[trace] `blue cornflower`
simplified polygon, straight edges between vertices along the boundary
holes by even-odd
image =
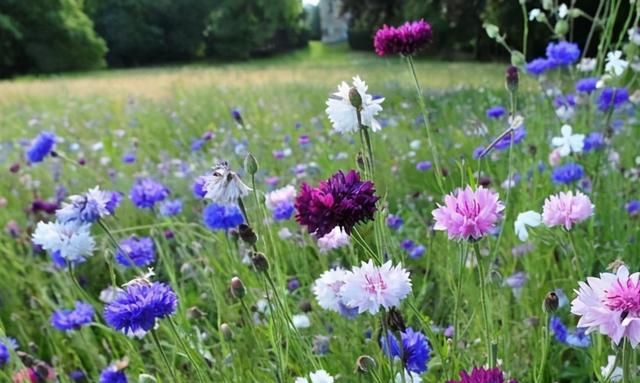
[[[119,264],[129,267],[132,261],[137,267],[145,266],[155,262],[155,245],[151,237],[139,237],[133,236],[120,241],[118,250],[116,253],[116,259]]]
[[[584,78],[577,81],[576,84],[575,88],[577,92],[585,93],[589,94],[596,90],[596,85],[599,79],[595,77],[591,77],[587,78]]]
[[[412,240],[408,239],[403,239],[400,244],[401,248],[408,251],[412,249],[414,247],[414,243]]]
[[[296,290],[300,287],[300,283],[298,278],[296,277],[292,277],[288,279],[287,284],[287,288],[289,292],[292,292]]]
[[[166,284],[155,282],[150,284],[144,281],[135,281],[127,286],[125,290],[120,293],[109,303],[105,306],[104,315],[106,323],[111,327],[131,337],[135,336],[141,338],[148,332],[154,328],[157,320],[171,315],[175,313],[177,305],[177,297],[173,290]]]
[[[400,216],[396,216],[396,215],[391,214],[386,218],[386,223],[389,228],[393,230],[399,230],[402,226],[404,222],[402,218]]]
[[[578,164],[572,163],[568,163],[557,167],[552,171],[551,178],[554,184],[569,184],[577,181],[581,179],[584,174],[584,170],[582,166]]]
[[[136,160],[136,156],[135,152],[128,152],[123,155],[122,158],[123,163],[130,164],[135,162]]]
[[[211,204],[206,206],[202,213],[203,221],[206,227],[212,230],[226,230],[237,227],[245,221],[242,214],[238,207],[234,205],[225,205]]]
[[[576,105],[575,95],[571,94],[566,94],[568,95],[560,95],[555,97],[553,103],[555,108],[558,108],[562,106],[569,107],[575,107]]]
[[[397,357],[401,359],[405,368],[409,371],[420,374],[427,370],[427,363],[430,358],[430,349],[427,338],[420,332],[416,332],[410,327],[405,331],[400,333],[402,345],[401,346],[393,334],[389,332],[386,338],[380,340],[381,346],[384,352],[391,357]]]
[[[602,90],[597,100],[597,104],[600,111],[607,111],[611,108],[616,109],[629,100],[629,96],[628,92],[626,88],[615,88],[607,87]]]
[[[640,214],[640,200],[632,200],[625,204],[625,208],[627,212],[630,216],[635,216],[639,214]]]
[[[136,181],[130,191],[129,197],[136,207],[141,208],[152,208],[157,203],[164,200],[170,193],[169,189],[162,184],[150,178],[141,178]]]
[[[432,164],[431,161],[421,161],[416,164],[416,169],[419,171],[426,171],[432,168]]]
[[[167,217],[177,215],[181,213],[183,205],[181,199],[177,199],[173,200],[166,200],[160,203],[159,209],[160,215]]]
[[[605,141],[604,136],[601,132],[591,132],[585,137],[583,147],[583,152],[588,152],[594,150],[602,149],[605,145]]]
[[[231,109],[231,113],[232,117],[238,124],[243,125],[244,123],[240,109],[236,107]]]
[[[526,130],[523,124],[521,126],[515,129],[513,133],[513,144],[515,145],[523,141],[526,136]],[[494,148],[497,150],[503,150],[509,148],[512,140],[511,135],[507,134],[495,144]]]
[[[193,196],[199,199],[203,199],[206,194],[205,185],[206,181],[206,177],[202,176],[199,176],[199,177],[195,179],[193,183],[191,188]]]
[[[586,328],[576,328],[574,331],[569,333],[567,337],[566,342],[569,346],[580,348],[586,348],[590,347],[591,343],[591,338],[586,332]]]
[[[116,367],[117,366],[112,365],[102,370],[100,376],[99,383],[129,383],[125,373],[121,370]]]
[[[559,317],[555,316],[552,316],[549,325],[550,329],[553,333],[556,340],[561,343],[566,343],[567,336],[568,334],[568,330]]]
[[[479,159],[483,152],[484,152],[485,148],[484,146],[479,146],[474,149],[472,153],[472,158],[475,159]]]
[[[487,118],[494,119],[498,119],[505,115],[506,111],[504,107],[500,106],[495,106],[486,110],[486,114]]]
[[[585,333],[585,329],[579,328],[574,331],[569,331],[560,318],[552,316],[550,320],[549,326],[554,335],[555,339],[559,342],[573,347],[584,348],[589,347],[591,343],[590,337]]]
[[[409,251],[409,257],[414,258],[414,259],[419,258],[424,255],[426,251],[426,247],[418,244],[418,245],[413,246]]]
[[[77,301],[73,310],[69,309],[65,309],[59,310],[53,313],[50,319],[52,326],[58,330],[66,332],[79,329],[81,327],[93,321],[94,311],[93,307],[90,304],[79,301]]]
[[[79,370],[74,370],[69,373],[69,378],[72,382],[77,383],[87,383],[88,379],[84,371],[77,369]]]
[[[549,60],[545,58],[538,58],[533,60],[525,65],[525,69],[530,75],[538,76],[544,73],[548,70],[554,67],[553,63]]]
[[[564,41],[560,41],[556,43],[550,42],[546,49],[546,55],[548,59],[552,61],[555,65],[560,66],[567,66],[575,62],[579,59],[581,54],[580,49],[577,44]]]
[[[286,202],[282,202],[272,207],[272,216],[274,220],[278,221],[282,221],[289,220],[295,211],[295,207],[293,203]]]
[[[63,203],[61,208],[56,211],[56,215],[59,221],[63,222],[76,221],[82,223],[93,223],[99,219],[113,214],[120,201],[120,196],[117,192],[99,190],[99,187],[95,187],[80,195],[74,195],[69,197],[69,203]]]
[[[205,140],[200,138],[193,140],[191,144],[191,151],[193,151],[193,152],[201,150],[204,144],[205,144]]]
[[[55,144],[56,140],[56,136],[52,132],[42,131],[32,142],[26,153],[26,156],[29,162],[34,163],[42,162],[46,156],[50,154]]]
[[[9,347],[8,347],[2,342],[0,342],[0,367],[1,367],[8,363],[10,359],[10,352]]]

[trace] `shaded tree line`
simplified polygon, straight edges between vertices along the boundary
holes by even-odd
[[[211,58],[247,58],[258,55],[267,55],[304,46],[307,42],[304,11],[300,0],[27,0],[0,0],[0,76],[5,77],[25,73],[52,73],[71,70],[88,70],[106,66],[113,67],[133,66]]]

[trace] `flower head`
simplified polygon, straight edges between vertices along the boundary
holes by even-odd
[[[577,92],[590,94],[596,90],[596,86],[599,79],[595,77],[590,77],[588,78],[584,78],[577,81],[576,84],[575,88]]]
[[[535,76],[539,76],[546,72],[554,67],[553,63],[551,60],[544,58],[536,58],[530,62],[525,65],[525,70],[530,74]]]
[[[555,66],[567,66],[577,61],[580,57],[580,50],[577,44],[564,41],[560,41],[556,43],[552,42],[547,45],[546,52],[547,58],[552,61]]]
[[[580,317],[577,327],[587,328],[586,334],[597,331],[610,337],[615,344],[619,344],[623,337],[628,338],[634,349],[640,342],[640,273],[630,274],[626,266],[620,266],[616,273],[601,273],[599,278],[593,277],[587,278],[587,282],[579,282],[579,290],[576,290],[577,296],[571,303],[571,312]]]
[[[599,132],[591,132],[585,137],[584,141],[583,152],[589,152],[595,150],[602,149],[605,145],[605,139],[603,133]]]
[[[521,125],[513,129],[513,134],[508,134],[495,143],[494,148],[497,150],[504,150],[509,148],[511,144],[515,145],[523,141],[526,136],[526,129],[524,125]]]
[[[605,70],[606,72],[615,76],[619,76],[624,73],[629,64],[626,60],[622,59],[623,52],[619,50],[607,53],[606,60]]]
[[[338,90],[326,102],[327,107],[326,112],[334,130],[340,133],[349,133],[358,131],[360,127],[358,119],[358,108],[360,113],[362,125],[369,127],[374,132],[381,129],[379,122],[374,118],[382,109],[381,104],[385,98],[375,98],[371,95],[366,93],[368,88],[365,82],[358,76],[353,78],[353,87],[351,87],[344,81],[339,85]],[[361,101],[361,105],[357,108],[351,103],[350,92],[355,92],[359,97]]]
[[[80,301],[76,301],[74,309],[65,309],[59,310],[53,313],[50,319],[52,325],[57,329],[65,332],[78,329],[82,326],[93,321],[94,311],[93,307],[89,304]]]
[[[568,163],[561,166],[556,167],[552,172],[551,177],[553,183],[558,184],[568,184],[573,183],[578,181],[582,178],[584,174],[584,170],[582,166],[578,164],[572,163]]]
[[[313,292],[320,307],[324,309],[336,312],[347,317],[352,317],[357,314],[357,310],[346,306],[342,301],[341,289],[345,282],[348,272],[340,268],[336,268],[325,272],[315,281],[313,288]]]
[[[125,373],[122,369],[115,365],[111,365],[106,368],[102,370],[100,374],[99,383],[128,383],[127,377]]]
[[[582,152],[584,144],[585,134],[572,134],[572,127],[566,124],[561,127],[561,137],[554,137],[552,140],[552,145],[557,148],[558,148],[560,156],[564,157],[572,153],[578,153]]]
[[[309,232],[321,238],[330,232],[337,226],[341,227],[347,234],[351,234],[353,227],[360,222],[365,222],[373,219],[378,198],[375,194],[375,189],[373,183],[369,181],[361,181],[359,173],[351,169],[346,175],[341,170],[326,181],[321,181],[318,187],[314,188],[304,182],[295,201],[295,206],[297,211],[296,220],[302,225],[307,226]]]
[[[324,370],[321,369],[316,371],[309,374],[309,378],[303,377],[297,377],[293,383],[334,383],[334,378]]]
[[[350,236],[340,227],[336,225],[331,231],[320,238],[318,238],[317,243],[321,253],[325,253],[332,250],[349,245],[350,241]]]
[[[393,266],[390,260],[381,266],[374,265],[371,259],[367,263],[363,262],[360,267],[354,267],[352,271],[347,272],[344,285],[340,289],[341,300],[347,307],[354,308],[358,308],[358,313],[368,312],[375,315],[379,310],[381,306],[385,308],[389,308],[397,306],[411,291],[411,281],[408,272],[400,266]]]
[[[146,333],[154,328],[157,320],[171,315],[175,312],[177,304],[177,296],[169,286],[165,284],[156,282],[148,283],[144,281],[128,284],[125,290],[119,293],[114,300],[107,304],[104,311],[104,317],[107,324],[113,328],[131,337],[137,337],[142,338]]]
[[[61,208],[55,212],[58,219],[63,222],[75,220],[82,223],[92,223],[99,219],[113,214],[120,200],[120,195],[115,192],[100,190],[98,186],[89,190],[85,193],[80,195],[74,195],[69,197],[69,203],[63,203]]]
[[[490,190],[480,187],[474,191],[468,185],[466,189],[459,189],[453,194],[445,196],[445,202],[444,206],[440,205],[431,213],[436,221],[434,229],[447,231],[449,239],[455,239],[476,240],[483,237],[493,229],[496,223],[501,216],[504,206],[500,200],[498,194]]]
[[[133,265],[140,267],[146,266],[155,262],[155,245],[153,239],[149,237],[141,237],[133,236],[120,241],[118,250],[116,253],[116,259],[118,263],[129,268]]]
[[[391,54],[412,55],[430,44],[433,36],[431,25],[423,20],[407,22],[398,27],[394,27],[385,25],[376,32],[374,39],[374,47],[376,52],[379,56],[383,56]]]
[[[279,221],[288,220],[292,215],[295,209],[294,204],[296,193],[295,187],[291,185],[288,185],[284,187],[267,193],[265,197],[265,204],[271,211],[274,220]]]
[[[495,106],[488,109],[487,108],[486,114],[487,118],[494,119],[498,119],[506,114],[506,111],[504,107],[500,106]]]
[[[141,178],[137,179],[130,191],[129,197],[136,207],[141,208],[150,208],[154,207],[156,203],[161,202],[169,196],[170,192],[167,187],[151,178]]]
[[[430,358],[430,347],[427,339],[423,333],[414,331],[410,326],[405,331],[400,333],[401,337],[401,345],[399,345],[397,340],[393,333],[389,331],[387,339],[381,338],[383,350],[388,356],[401,358],[405,369],[418,374],[424,373],[427,369],[427,364]]]
[[[208,229],[213,230],[226,230],[237,227],[244,222],[244,218],[239,208],[234,205],[219,205],[214,203],[206,206],[202,213],[203,222]]]
[[[552,195],[546,199],[543,207],[542,220],[545,225],[550,227],[563,225],[569,231],[572,226],[589,218],[593,213],[594,206],[586,195],[577,190],[574,196],[573,191],[568,192],[561,192],[556,195]]]
[[[177,199],[173,200],[166,200],[160,203],[159,212],[161,216],[167,217],[176,216],[182,212],[183,205],[181,199]]]
[[[447,383],[505,383],[505,379],[502,371],[498,368],[487,369],[483,368],[474,367],[470,374],[465,371],[460,371],[460,380],[455,381],[453,380]],[[510,383],[517,383],[517,381],[511,379]]]
[[[95,246],[95,242],[90,233],[88,224],[81,224],[74,221],[64,223],[56,222],[39,222],[32,236],[33,243],[40,246],[51,254],[55,261],[57,259],[63,263],[57,262],[61,267],[67,263],[76,264],[84,262],[85,258],[91,255]]]
[[[522,213],[518,214],[514,224],[514,229],[516,234],[521,241],[525,241],[528,239],[528,235],[527,226],[536,227],[540,225],[542,221],[542,215],[534,211],[527,211]]]
[[[42,162],[46,156],[50,154],[54,146],[56,141],[56,137],[53,133],[44,131],[39,134],[32,142],[26,153],[26,156],[29,162],[34,163]]]
[[[607,111],[612,108],[616,109],[618,108],[629,100],[629,96],[628,92],[626,88],[613,88],[607,87],[602,90],[597,100],[598,108],[601,111]]]
[[[204,198],[210,199],[215,203],[225,205],[230,205],[237,204],[239,199],[248,195],[251,190],[240,178],[235,172],[230,169],[228,162],[222,161],[213,168],[211,175],[205,177],[204,189],[206,193]]]

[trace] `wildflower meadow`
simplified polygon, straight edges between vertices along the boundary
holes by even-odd
[[[374,53],[347,52],[339,46],[313,45],[305,51],[247,62],[24,78],[0,83],[0,256],[0,382],[199,383],[207,382],[348,383],[469,383],[640,382],[640,147],[640,4],[632,0],[629,15],[619,15],[616,7],[629,0],[606,0],[595,15],[582,12],[579,2],[544,1],[522,3],[524,36],[509,35],[496,25],[484,24],[485,33],[512,57],[509,63],[453,63],[433,61],[417,56],[447,32],[424,18],[381,27],[373,38]],[[542,57],[527,54],[527,26],[540,24],[554,32]],[[591,19],[595,37],[584,46],[572,41],[574,20]]]

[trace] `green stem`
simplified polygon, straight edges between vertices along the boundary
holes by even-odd
[[[542,329],[543,335],[540,366],[537,372],[535,380],[536,383],[544,383],[544,373],[546,366],[548,350],[550,342],[549,319],[549,315],[545,310],[544,317],[544,323]]]
[[[152,330],[151,333],[152,338],[162,357],[163,361],[165,364],[174,382],[178,382],[179,381],[176,376],[174,370],[169,361],[165,352],[160,343],[155,330]]]
[[[206,382],[206,381],[201,370],[199,361],[196,361],[191,352],[190,348],[186,344],[183,339],[178,332],[176,327],[171,317],[169,316],[168,321],[173,334],[177,339],[181,347],[187,356],[196,371],[196,373],[200,382]]]
[[[630,383],[634,380],[632,378],[631,365],[632,353],[629,341],[626,337],[623,342],[622,353],[622,357],[623,379],[623,383]]]
[[[523,17],[523,30],[524,28],[523,35],[522,47],[523,55],[526,63],[527,48],[528,34],[528,16],[526,6],[524,1],[520,1],[521,8]]]
[[[476,241],[473,245],[476,257],[480,286],[481,304],[484,326],[485,338],[489,368],[495,367],[495,357],[493,354],[492,342],[490,326],[490,318],[486,293],[486,283],[485,272],[478,243]]]
[[[458,269],[457,276],[457,285],[456,289],[454,302],[453,321],[454,332],[453,337],[453,343],[454,357],[455,353],[459,336],[459,315],[460,301],[462,298],[462,276],[464,269],[466,261],[467,255],[467,246],[460,244],[460,253]]]

